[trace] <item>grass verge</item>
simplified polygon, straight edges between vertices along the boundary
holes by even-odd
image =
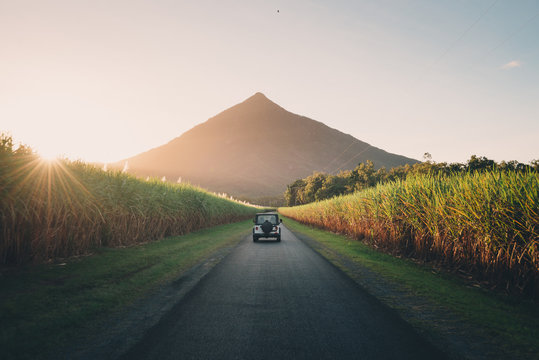
[[[285,225],[291,230],[303,234],[323,245],[322,249],[316,249],[325,257],[346,272],[350,271],[339,256],[343,257],[357,265],[368,269],[380,276],[388,283],[406,289],[406,293],[426,299],[440,308],[449,310],[451,314],[455,314],[480,332],[481,337],[487,338],[489,343],[499,345],[504,353],[516,358],[539,358],[539,308],[533,300],[511,297],[482,289],[456,275],[435,269],[431,267],[415,263],[408,259],[398,258],[378,251],[360,242],[341,235],[307,226],[288,218]],[[421,321],[420,317],[412,317],[415,327],[423,327],[425,331],[433,331],[438,324],[433,323],[431,318],[428,322]],[[401,313],[405,305],[398,299],[383,299],[381,300]],[[370,291],[368,284],[360,283]],[[338,253],[337,257],[327,252]],[[420,309],[410,309],[417,313]]]
[[[249,232],[251,220],[197,231],[183,236],[171,237],[155,242],[127,248],[99,248],[93,256],[67,260],[63,263],[48,264],[18,268],[4,268],[0,273],[0,351],[2,359],[30,359],[43,358],[63,347],[82,334],[94,331],[111,314],[123,308],[158,286],[178,277],[187,270],[213,253],[225,247],[235,245]]]
[[[492,286],[539,300],[539,171],[488,171],[444,174],[438,173],[414,174],[403,179],[368,187],[349,195],[339,196],[298,206],[278,208],[280,212],[298,221],[335,232],[346,234],[389,252],[422,261],[434,262],[450,271],[458,269],[465,271],[477,281],[487,282]]]

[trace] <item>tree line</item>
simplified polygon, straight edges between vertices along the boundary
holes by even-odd
[[[425,153],[423,162],[410,165],[408,164],[392,168],[388,170],[384,168],[376,169],[373,162],[369,160],[365,163],[360,163],[352,170],[342,171],[336,175],[320,172],[316,172],[305,178],[297,180],[287,186],[284,196],[288,206],[294,206],[327,199],[341,195],[349,194],[382,183],[403,179],[412,174],[449,174],[496,170],[521,172],[530,171],[539,172],[539,160],[533,160],[527,165],[514,160],[510,161],[503,161],[498,163],[485,157],[473,155],[466,163],[435,163],[429,153]]]

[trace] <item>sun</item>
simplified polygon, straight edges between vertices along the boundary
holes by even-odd
[[[57,154],[54,154],[50,152],[37,151],[40,158],[43,162],[53,163],[58,161],[59,157]]]

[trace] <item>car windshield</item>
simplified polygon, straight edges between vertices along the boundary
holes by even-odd
[[[260,225],[264,223],[266,220],[275,225],[279,224],[278,223],[278,216],[273,214],[268,214],[266,215],[257,215],[256,224]]]

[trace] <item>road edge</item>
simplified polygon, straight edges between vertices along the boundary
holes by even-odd
[[[157,324],[162,318],[166,314],[189,293],[193,290],[198,283],[218,264],[222,261],[238,246],[251,235],[244,235],[241,240],[232,245],[221,247],[198,263],[194,265],[175,278],[171,280],[137,300],[132,304],[115,314],[100,327],[100,331],[96,331],[96,336],[81,341],[69,348],[61,358],[82,360],[103,359],[118,359],[143,338],[147,331]]]
[[[484,336],[481,331],[467,322],[451,311],[423,297],[414,294],[411,290],[385,279],[381,275],[370,269],[355,262],[347,256],[339,253],[305,234],[287,227],[297,238],[327,261],[345,274],[360,287],[390,309],[396,312],[399,317],[408,323],[422,336],[435,347],[444,352],[449,359],[468,359],[472,360],[493,359],[505,359],[511,355],[498,348]]]

